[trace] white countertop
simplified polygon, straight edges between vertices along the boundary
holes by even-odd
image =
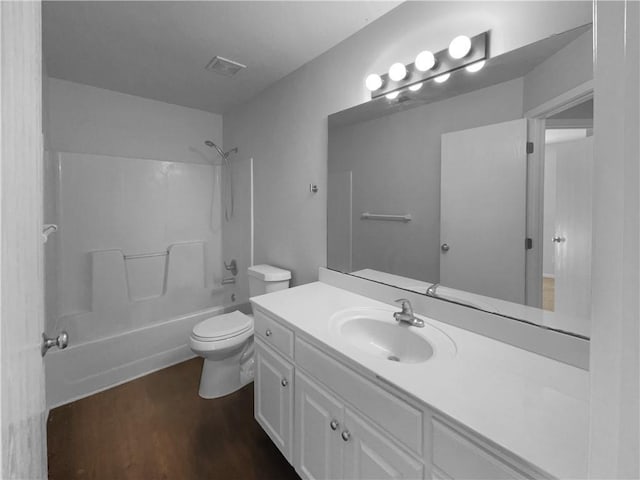
[[[451,338],[456,345],[457,353],[437,355],[425,362],[413,364],[392,362],[366,354],[345,342],[337,341],[329,320],[337,312],[352,308],[373,308],[397,311],[396,307],[319,282],[252,298],[254,304],[270,312],[294,329],[323,343],[364,369],[382,377],[421,402],[441,412],[556,478],[587,478],[589,408],[589,373],[583,370],[426,317],[421,317]],[[418,335],[422,329],[413,327]]]

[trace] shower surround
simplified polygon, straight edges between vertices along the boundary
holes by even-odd
[[[221,166],[98,155],[55,152],[46,152],[45,160],[49,181],[45,182],[45,214],[50,222],[59,225],[59,230],[51,236],[46,248],[46,288],[47,334],[65,330],[69,333],[70,347],[64,351],[52,351],[46,356],[48,405],[53,407],[191,357],[186,340],[194,324],[205,318],[234,308],[228,304],[233,286],[223,287],[221,176]]]

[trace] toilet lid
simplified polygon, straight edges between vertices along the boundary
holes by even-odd
[[[253,321],[251,318],[239,311],[234,311],[229,313],[209,318],[197,324],[193,329],[193,336],[198,339],[206,341],[217,340],[221,340],[239,335],[248,331],[253,328]]]

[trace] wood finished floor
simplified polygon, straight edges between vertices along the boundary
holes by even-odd
[[[206,401],[197,395],[202,359],[197,358],[160,371],[92,396],[52,410],[48,422],[48,445],[49,479],[54,480],[91,479],[99,480],[212,479],[250,479],[299,480],[295,472],[253,418],[253,384],[224,398]]]

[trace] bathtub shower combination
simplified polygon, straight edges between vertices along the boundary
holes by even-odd
[[[236,308],[230,303],[234,285],[223,286],[222,226],[224,214],[232,215],[232,207],[223,205],[223,167],[216,161],[208,165],[84,154],[46,152],[45,220],[59,227],[45,246],[47,332],[68,331],[71,346],[63,351],[52,351],[46,356],[48,406],[53,407],[194,356],[188,345],[189,332],[202,320]]]

